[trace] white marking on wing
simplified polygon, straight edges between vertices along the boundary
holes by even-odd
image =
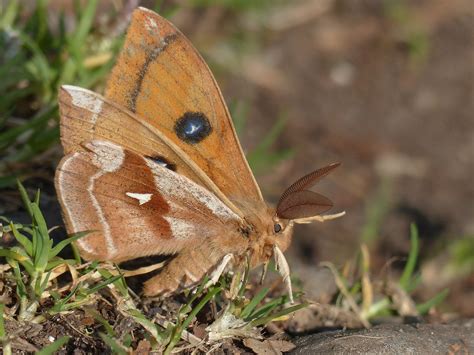
[[[159,164],[147,159],[146,164],[150,167],[154,174],[154,178],[157,189],[165,195],[172,197],[167,201],[173,201],[182,202],[189,201],[191,197],[205,206],[215,215],[223,221],[234,220],[240,220],[240,217],[229,208],[211,192],[186,177],[163,167]]]
[[[195,226],[183,219],[177,218],[170,216],[162,216],[169,224],[173,237],[174,237],[180,240],[185,240],[189,238],[194,235],[196,230]]]
[[[146,194],[141,193],[137,193],[127,192],[126,195],[134,199],[138,200],[140,206],[150,201],[153,194],[149,193],[144,193]]]
[[[86,144],[86,147],[95,153],[92,159],[92,163],[97,167],[102,170],[106,172],[113,172],[117,170],[122,166],[125,156],[124,149],[120,146],[107,141],[94,140]]]
[[[92,159],[93,164],[97,166],[100,170],[90,178],[89,184],[87,190],[97,214],[97,216],[104,230],[104,236],[106,243],[107,253],[109,257],[114,256],[117,252],[115,244],[110,231],[110,227],[106,219],[99,203],[94,194],[94,187],[95,181],[106,173],[116,171],[122,166],[125,156],[123,149],[119,146],[109,142],[97,141],[93,141],[87,144],[88,148],[95,153]]]
[[[91,177],[87,190],[91,199],[93,205],[96,211],[97,216],[103,228],[104,236],[106,243],[107,253],[109,257],[113,256],[116,252],[116,248],[110,233],[110,227],[108,223],[105,218],[104,214],[100,205],[98,201],[94,195],[94,188],[95,180],[101,177],[104,173],[103,171],[99,171]]]
[[[63,161],[60,172],[59,179],[59,190],[58,197],[66,211],[66,215],[69,216],[68,220],[71,225],[72,229],[75,233],[80,232],[82,228],[78,224],[79,220],[75,218],[72,212],[67,203],[66,199],[64,198],[66,194],[62,192],[67,190],[67,186],[63,185],[64,181],[63,174],[67,174],[70,171],[74,171],[74,169],[68,168],[68,165],[81,153],[77,152],[72,155]],[[86,236],[76,241],[77,244],[88,253],[93,253],[94,249],[87,241],[87,236]]]
[[[145,23],[146,28],[150,31],[153,31],[158,28],[158,26],[154,19],[150,17],[147,17],[147,19]]]
[[[103,100],[100,98],[95,96],[95,94],[88,90],[82,88],[69,85],[64,85],[61,87],[70,94],[72,99],[72,103],[76,106],[80,107],[89,111],[93,113],[91,120],[94,125],[102,109]]]

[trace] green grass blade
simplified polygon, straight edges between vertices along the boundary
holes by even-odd
[[[39,298],[42,295],[48,284],[48,283],[52,270],[49,270],[41,283],[39,282],[40,280],[40,278],[38,278],[38,286],[35,290],[35,291]]]
[[[105,287],[110,284],[113,283],[123,277],[121,276],[123,275],[116,275],[114,276],[101,282],[95,286],[87,290],[86,293],[87,294],[89,295],[94,293]]]
[[[0,177],[0,189],[4,189],[9,187],[14,186],[15,182],[17,181],[17,177],[20,176],[21,176],[21,170],[17,170],[16,172],[15,170],[15,175],[9,175]]]
[[[9,249],[1,248],[0,246],[0,256],[10,258],[15,260],[20,261],[28,260],[28,257],[26,257]]]
[[[18,101],[20,101],[35,93],[35,88],[31,87],[27,87],[23,88],[20,88],[13,91],[8,91],[3,93],[0,103],[0,112],[2,112],[2,115],[6,112],[14,108]],[[4,140],[0,140],[0,147],[3,149],[7,148],[6,141]],[[0,135],[0,137],[8,137],[7,131],[5,134]],[[15,128],[11,129],[14,130]]]
[[[69,300],[73,297],[79,288],[80,287],[80,283],[79,282],[70,292],[70,293],[63,298],[56,302],[54,306],[52,307],[50,311],[53,313],[58,312],[60,312],[64,310],[65,306]]]
[[[183,323],[182,328],[186,329],[202,308],[216,295],[222,290],[222,288],[218,286],[213,286],[209,291],[203,299],[196,305],[188,316]]]
[[[43,127],[34,131],[31,136],[27,144],[20,146],[17,151],[14,157],[11,157],[10,161],[17,162],[26,162],[32,159],[53,145],[57,144],[59,136],[59,126],[55,125],[54,127]]]
[[[63,336],[59,338],[56,341],[40,350],[41,351],[36,352],[36,355],[52,355],[54,354],[60,349],[69,341],[70,337],[68,336]]]
[[[264,288],[258,292],[252,299],[248,305],[244,308],[240,316],[241,318],[246,319],[247,319],[258,305],[265,297],[268,293],[269,292],[269,288]]]
[[[18,264],[15,260],[11,260],[7,259],[8,263],[11,265],[15,279],[17,288],[17,293],[20,298],[28,296],[27,295],[26,287],[23,281],[21,271]]]
[[[87,37],[91,29],[96,11],[98,0],[89,0],[87,4],[84,9],[81,13],[77,27],[74,35],[69,38],[68,44],[70,52],[74,60],[75,68],[80,74],[84,72],[83,64],[84,56],[84,50]]]
[[[209,289],[209,291],[192,310],[187,317],[180,326],[177,326],[174,330],[170,342],[166,348],[164,355],[170,354],[172,350],[180,340],[183,330],[185,330],[194,319],[203,307],[213,298],[220,292],[222,291],[222,287],[218,286],[214,286]]]
[[[13,144],[17,141],[19,136],[26,132],[30,130],[34,131],[38,131],[42,130],[49,120],[57,114],[57,104],[53,104],[43,109],[27,122],[19,126],[10,129],[0,134],[0,150]],[[5,158],[5,161],[17,161],[16,157],[9,156]]]
[[[123,276],[113,282],[115,287],[118,289],[123,297],[127,297],[129,296],[128,289],[125,279]],[[100,274],[104,279],[108,279],[112,277],[113,276],[111,272],[105,269],[97,269]],[[120,270],[117,266],[117,269],[120,273]]]
[[[105,318],[92,308],[84,308],[86,314],[87,314],[91,316],[98,322],[103,326],[109,336],[114,337],[116,337],[116,334],[113,328]]]
[[[40,200],[41,194],[39,189],[37,189],[34,200],[34,202],[39,208],[40,202]]]
[[[288,298],[285,294],[285,296],[280,297],[273,300],[267,303],[261,307],[255,310],[248,318],[253,319],[259,318],[263,317],[267,315],[278,306],[281,306],[288,302]]]
[[[1,250],[5,250],[7,251],[1,253],[10,254],[9,255],[3,255],[7,258],[7,261],[14,269],[15,272],[17,267],[18,268],[18,272],[20,276],[20,281],[21,279],[21,275],[20,271],[18,267],[18,263],[20,263],[25,269],[29,275],[33,275],[34,271],[34,267],[32,261],[31,263],[31,259],[26,255],[23,255],[21,249],[17,249],[11,248],[10,250],[1,248],[3,249]],[[11,258],[8,256],[10,255],[13,257]],[[11,252],[12,254],[9,253]]]
[[[404,269],[399,281],[400,286],[406,291],[410,286],[410,282],[416,266],[419,250],[419,239],[418,232],[417,228],[415,224],[411,224],[410,228],[411,234],[410,233],[411,239],[411,246],[407,262]]]
[[[76,264],[76,260],[74,259],[63,259],[58,257],[53,260],[48,261],[48,263],[45,269],[45,271],[48,271],[58,266],[63,264],[68,265],[74,265]]]
[[[20,193],[21,198],[26,209],[31,218],[33,218],[33,212],[31,206],[31,200],[30,200],[27,192],[22,183],[18,180],[17,181],[18,189]]]
[[[418,305],[416,306],[417,310],[421,315],[425,315],[432,307],[434,307],[439,304],[446,298],[449,293],[449,289],[445,287],[445,289],[426,302]]]
[[[82,46],[86,40],[87,36],[91,29],[96,11],[97,6],[98,4],[98,0],[92,0],[87,2],[87,4],[84,10],[81,14],[81,16],[73,38],[74,45],[78,46]]]
[[[29,49],[32,53],[32,57],[27,66],[28,71],[34,77],[36,81],[42,84],[43,93],[46,97],[49,94],[47,88],[53,83],[54,73],[54,69],[50,65],[48,58],[39,44],[33,39],[24,32],[20,32],[19,35],[25,47]]]
[[[361,241],[371,247],[378,238],[380,227],[391,206],[390,198],[392,193],[392,181],[389,179],[384,179],[379,185],[375,194],[370,200],[366,208],[366,221],[362,228],[361,235]]]
[[[49,255],[49,259],[51,259],[57,255],[68,245],[92,232],[93,231],[85,231],[81,232],[75,233],[68,237],[68,238],[61,241],[54,247],[50,250]]]
[[[113,354],[123,355],[127,355],[128,353],[117,341],[108,335],[104,333],[100,332],[99,334],[102,340],[109,346],[112,351]]]
[[[201,295],[203,291],[205,286],[209,280],[208,275],[205,275],[201,283],[196,290],[188,300],[188,302],[180,308],[180,313],[185,313],[189,312],[192,308],[191,306],[194,301]]]
[[[36,202],[33,202],[31,206],[33,214],[33,221],[37,228],[36,232],[33,236],[34,240],[36,235],[36,247],[34,250],[34,257],[36,269],[45,270],[49,259],[49,254],[52,247],[53,241],[49,236],[47,225],[43,215]]]
[[[5,335],[6,337],[4,322],[4,316],[3,318],[4,312],[4,304],[2,303],[0,303],[0,339],[4,339]]]
[[[250,166],[256,174],[267,169],[283,160],[288,159],[293,154],[293,150],[283,150],[273,153],[269,150],[276,141],[283,131],[286,125],[286,117],[282,115],[256,148],[251,151],[247,154],[247,159]]]
[[[245,126],[247,121],[249,106],[248,102],[244,101],[234,101],[230,103],[229,108],[233,122],[234,126],[236,132],[239,137],[244,133]]]
[[[34,224],[38,227],[39,231],[43,237],[45,236],[49,236],[47,225],[43,215],[37,203],[35,202],[31,204],[31,208],[32,208]]]
[[[282,115],[278,118],[277,122],[273,125],[269,132],[265,136],[261,142],[258,146],[257,149],[266,150],[270,149],[271,147],[276,141],[283,131],[287,123],[287,117]]]
[[[144,327],[154,338],[158,343],[163,343],[169,338],[169,334],[166,330],[160,331],[157,325],[146,318],[146,316],[136,309],[129,309],[127,312],[136,322]]]
[[[451,260],[446,267],[456,272],[457,274],[464,275],[470,274],[474,272],[474,235],[468,235],[463,237],[458,240],[451,242],[449,248],[450,254],[452,255]]]
[[[8,4],[5,8],[5,3],[1,4],[0,5],[0,28],[7,28],[12,27],[19,12],[19,2],[15,1],[7,1],[6,4]]]
[[[2,347],[3,353],[3,354],[8,355],[12,354],[12,351],[10,341],[7,337],[7,335],[5,331],[4,320],[4,304],[0,302],[0,343]]]
[[[28,238],[19,232],[16,227],[12,222],[10,222],[10,226],[12,233],[15,238],[25,250],[26,252],[29,256],[33,256],[33,247],[32,243],[29,238]]]
[[[404,290],[409,294],[415,291],[421,284],[423,280],[422,281],[422,276],[420,272],[416,273],[412,276],[410,283],[406,289]]]
[[[258,318],[252,321],[251,324],[253,326],[259,326],[264,325],[268,323],[277,318],[285,316],[305,307],[309,306],[308,305],[307,303],[304,303],[286,308],[278,312],[269,315],[264,317]]]

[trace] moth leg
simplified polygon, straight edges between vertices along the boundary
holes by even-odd
[[[197,284],[201,281],[205,274],[209,272],[218,262],[222,257],[202,248],[195,248],[193,249],[184,249],[166,265],[160,273],[145,282],[143,291],[146,296],[168,295],[179,289],[184,289]]]
[[[274,255],[276,268],[277,270],[280,274],[283,280],[283,281],[286,285],[290,302],[290,303],[294,303],[292,287],[290,276],[290,269],[287,261],[282,251],[276,246],[274,248]]]
[[[219,279],[225,270],[227,266],[233,257],[233,254],[229,253],[224,256],[221,261],[217,266],[212,272],[209,280],[204,287],[208,287],[217,283]]]

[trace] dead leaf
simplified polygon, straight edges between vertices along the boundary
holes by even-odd
[[[140,341],[139,342],[136,349],[133,351],[133,355],[146,355],[150,354],[151,349],[151,345],[149,341],[144,339]]]

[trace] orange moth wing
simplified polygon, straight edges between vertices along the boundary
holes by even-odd
[[[105,96],[140,116],[144,121],[157,128],[188,155],[231,201],[243,209],[250,203],[254,209],[263,209],[265,205],[260,191],[244,157],[227,108],[215,80],[203,59],[181,32],[165,19],[150,10],[140,8],[134,11],[123,49],[109,79]]]
[[[66,85],[61,88],[59,93],[61,134],[61,140],[65,154],[84,150],[83,143],[93,140],[106,140],[114,143],[145,157],[149,157],[161,162],[165,166],[180,174],[185,176],[211,191],[233,210],[241,216],[244,214],[234,205],[230,201],[207,175],[175,144],[159,130],[128,110],[92,91],[78,87]]]

